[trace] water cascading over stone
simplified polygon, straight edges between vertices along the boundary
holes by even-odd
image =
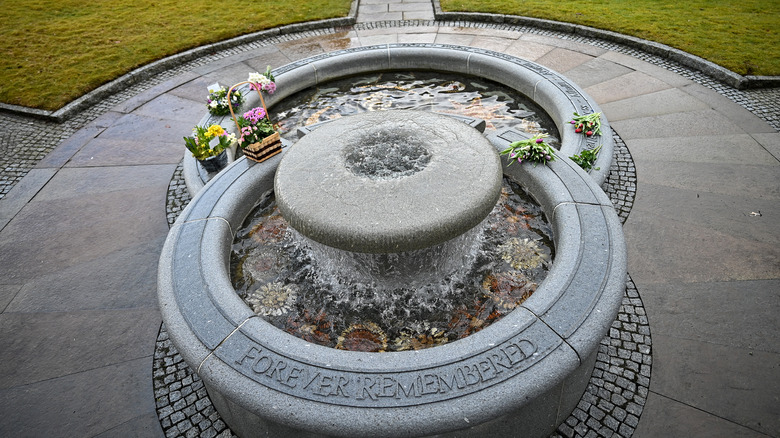
[[[501,164],[495,149],[476,129],[447,116],[428,112],[408,111],[362,113],[330,122],[302,138],[282,159],[276,173],[274,188],[281,214],[295,230],[315,242],[312,249],[329,252],[323,259],[336,260],[337,270],[351,275],[396,287],[398,282],[423,284],[450,274],[467,263],[469,241],[477,231],[471,232],[492,210],[499,196],[502,182]]]

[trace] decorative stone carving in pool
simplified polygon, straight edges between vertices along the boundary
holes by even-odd
[[[622,300],[626,269],[625,250],[621,226],[611,203],[592,178],[564,156],[546,165],[514,165],[502,171],[527,189],[543,208],[554,230],[555,260],[545,280],[523,304],[490,327],[455,342],[423,350],[386,353],[343,351],[314,345],[280,331],[253,313],[234,292],[227,272],[232,237],[261,195],[271,189],[282,154],[259,165],[240,159],[216,176],[191,202],[173,226],[162,252],[159,270],[159,300],[169,335],[187,363],[201,376],[218,411],[234,432],[242,436],[482,436],[546,436],[569,415],[582,395],[592,370],[598,345],[613,321]],[[383,53],[394,67],[434,63],[482,68],[481,56],[452,50],[433,55],[417,47],[401,56],[386,47]],[[338,69],[336,56],[313,70],[316,75],[328,76],[326,71]],[[517,86],[540,90],[549,88],[538,75]],[[349,73],[356,60],[348,56],[338,70]],[[437,158],[434,152],[419,174],[427,170]],[[560,114],[550,113],[560,126],[565,123]],[[568,108],[559,112],[571,116]]]

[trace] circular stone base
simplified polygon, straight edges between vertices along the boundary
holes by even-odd
[[[274,189],[281,212],[290,225],[302,234],[320,243],[345,250],[366,253],[391,253],[416,250],[439,244],[462,234],[480,223],[491,211],[498,199],[502,178],[501,164],[496,150],[478,130],[445,115],[416,111],[366,112],[327,123],[299,140],[283,157],[276,172]]]

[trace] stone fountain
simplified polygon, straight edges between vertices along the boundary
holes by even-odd
[[[343,118],[312,131],[282,154],[258,165],[239,159],[214,178],[199,192],[172,227],[160,260],[158,297],[169,335],[186,362],[200,375],[218,412],[235,433],[241,436],[371,436],[388,437],[431,436],[547,436],[569,415],[581,397],[592,371],[598,345],[613,321],[622,300],[626,269],[625,250],[620,223],[609,200],[593,178],[562,155],[547,165],[501,167],[495,149],[508,140],[499,133],[488,139],[468,125],[441,115],[403,112],[392,114],[373,113]],[[424,350],[383,353],[343,351],[312,344],[277,329],[251,311],[237,295],[230,282],[228,264],[233,235],[263,194],[275,189],[281,211],[292,227],[321,244],[360,253],[410,252],[445,244],[478,224],[496,203],[502,173],[522,185],[540,204],[553,227],[556,257],[548,276],[522,305],[489,327],[458,341]],[[308,60],[287,70],[290,84],[303,77],[299,70],[313,71],[317,80],[330,78],[338,65],[341,75],[376,67],[374,56],[392,68],[441,68],[456,65],[507,79],[508,74],[552,115],[561,130],[571,114],[572,90],[584,97],[574,85],[558,86],[538,73],[544,67],[519,68],[517,62],[451,47],[389,46],[362,51],[360,61],[350,52]],[[366,176],[364,163],[378,157],[371,149],[385,145],[387,138],[406,149],[404,166],[378,164],[385,169]],[[582,146],[580,140],[563,133],[562,149]],[[284,84],[285,74],[277,74],[277,81]]]

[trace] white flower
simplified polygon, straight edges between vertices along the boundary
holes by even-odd
[[[249,74],[248,81],[252,83],[261,83],[262,78],[266,78],[263,75],[257,72],[255,72]]]
[[[216,108],[217,107],[219,102],[215,100],[213,101],[208,105],[212,108]]]

